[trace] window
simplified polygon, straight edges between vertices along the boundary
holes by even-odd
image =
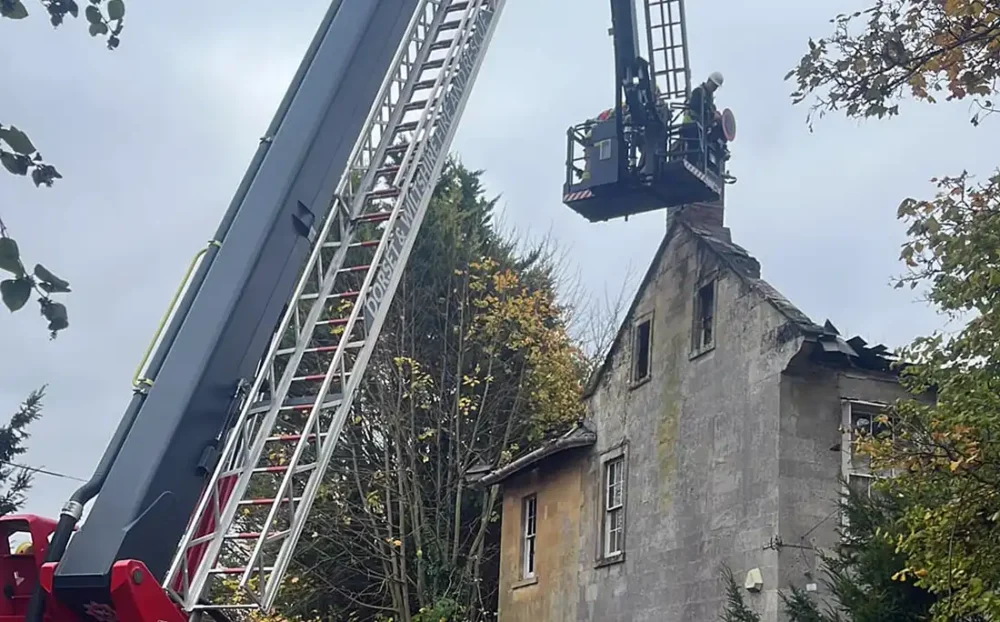
[[[523,531],[522,542],[522,578],[527,579],[535,577],[535,563],[537,528],[537,498],[534,494],[523,499],[522,512]]]
[[[612,156],[612,143],[611,139],[606,139],[601,141],[596,145],[598,146],[599,158],[601,160],[609,160]]]
[[[870,496],[873,484],[878,478],[893,476],[892,472],[872,473],[870,457],[857,449],[856,442],[864,436],[877,436],[886,433],[888,428],[885,423],[878,420],[884,414],[885,404],[856,401],[845,401],[843,409],[842,436],[841,446],[843,475],[851,489]]]
[[[632,383],[638,383],[648,379],[651,373],[651,344],[652,318],[647,318],[638,322],[633,329],[633,335],[634,339],[633,348],[632,377]]]
[[[602,552],[604,558],[614,557],[622,554],[624,542],[624,501],[625,485],[624,468],[625,464],[624,457],[618,457],[605,462],[604,473],[604,484],[603,543]]]
[[[698,289],[695,302],[695,321],[693,333],[693,352],[699,353],[712,348],[714,344],[715,326],[715,281],[713,280]]]

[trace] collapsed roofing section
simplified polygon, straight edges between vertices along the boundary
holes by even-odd
[[[728,228],[707,228],[686,224],[687,228],[699,239],[715,252],[734,272],[747,282],[792,324],[809,341],[817,342],[820,347],[816,358],[827,363],[838,363],[869,370],[889,372],[895,360],[885,345],[869,346],[863,338],[856,336],[846,340],[842,338],[837,328],[827,319],[822,327],[814,322],[767,281],[760,278],[760,263],[744,249],[731,241]]]
[[[821,348],[813,354],[814,358],[824,363],[853,367],[870,371],[876,371],[888,373],[897,373],[899,361],[889,350],[886,346],[879,344],[871,347],[862,337],[857,336],[844,340],[831,322],[827,320],[824,325],[824,332],[815,338]]]

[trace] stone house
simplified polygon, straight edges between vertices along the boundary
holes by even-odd
[[[745,599],[768,622],[782,621],[779,592],[795,584],[824,597],[817,550],[836,541],[842,476],[863,487],[871,481],[862,459],[851,455],[851,429],[871,425],[877,408],[903,395],[883,347],[869,347],[860,337],[844,340],[831,323],[817,325],[761,278],[759,263],[731,239],[720,204],[700,204],[668,211],[668,228],[608,354],[586,391],[587,413],[584,425],[499,469],[479,476],[478,486],[501,486],[503,498],[499,608],[499,622],[706,622],[719,620],[724,594],[719,574],[724,563],[746,587]]]

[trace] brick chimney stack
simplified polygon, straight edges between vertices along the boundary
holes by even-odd
[[[707,229],[724,229],[724,199],[711,202],[700,202],[667,208],[666,223],[668,229],[676,219],[680,219],[696,227]]]

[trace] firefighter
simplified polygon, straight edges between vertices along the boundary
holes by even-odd
[[[720,72],[712,72],[704,82],[692,89],[686,105],[682,120],[681,136],[685,152],[685,157],[693,164],[700,164],[703,150],[718,139],[714,138],[721,133],[717,131],[719,115],[714,100],[714,94],[723,83],[724,79]],[[701,128],[704,128],[706,138],[710,137],[704,147],[700,144],[701,134]]]

